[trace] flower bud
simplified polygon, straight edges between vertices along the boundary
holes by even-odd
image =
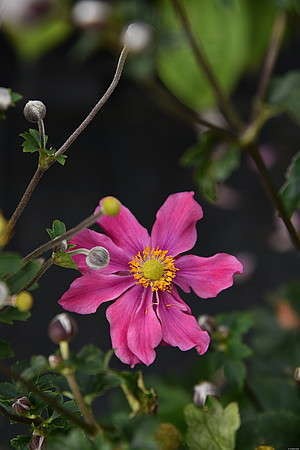
[[[207,397],[209,396],[213,396],[217,397],[219,396],[219,392],[217,386],[209,382],[202,382],[200,383],[194,387],[194,393],[193,400],[196,406],[204,406],[206,402]]]
[[[299,383],[300,381],[300,367],[297,367],[294,372],[294,377],[295,381]]]
[[[30,410],[32,405],[28,398],[25,396],[23,396],[15,401],[12,405],[12,409],[14,410],[16,414],[21,415],[23,415],[27,414]]]
[[[161,423],[158,427],[155,433],[155,439],[157,443],[160,450],[176,450],[180,448],[182,442],[182,438],[181,434],[177,428],[173,424],[169,423]]]
[[[73,8],[72,13],[73,22],[79,27],[83,29],[96,28],[100,28],[105,25],[110,15],[111,11],[111,6],[107,3],[103,1],[91,0],[82,0],[77,2]]]
[[[7,286],[4,282],[0,281],[0,308],[1,308],[5,305],[7,300],[9,296],[9,291]]]
[[[198,322],[201,328],[211,334],[216,328],[216,322],[214,318],[214,317],[207,315],[203,315],[198,318]]]
[[[101,208],[104,215],[113,216],[115,216],[119,214],[121,206],[120,202],[114,197],[110,196],[106,196],[108,197],[103,198],[101,202]]]
[[[0,248],[6,245],[9,239],[9,231],[8,222],[5,218],[1,212],[0,213]]]
[[[122,45],[126,47],[129,51],[134,53],[138,53],[144,50],[148,47],[150,43],[152,38],[152,34],[151,27],[144,23],[140,23],[136,22],[129,25],[122,34],[121,41]]]
[[[51,369],[55,369],[61,364],[63,360],[62,360],[61,356],[53,354],[51,355],[49,355],[48,360],[49,365]]]
[[[33,298],[30,292],[26,291],[21,291],[20,293],[13,297],[13,304],[18,310],[22,312],[26,312],[30,310],[32,308],[33,304]]]
[[[41,450],[45,441],[45,437],[37,432],[34,432],[30,441],[29,446],[29,450]]]
[[[0,87],[0,111],[5,111],[9,108],[8,107],[12,105],[12,103],[10,91],[9,89]]]
[[[46,112],[46,107],[43,102],[42,102],[38,100],[33,100],[27,102],[24,108],[24,115],[27,121],[34,123],[36,123],[45,118]]]
[[[99,246],[92,248],[89,252],[88,256],[86,258],[86,262],[87,266],[95,270],[104,268],[109,264],[110,258],[109,252],[108,252],[106,248]]]
[[[65,313],[61,313],[53,318],[49,325],[48,329],[48,333],[49,337],[55,344],[59,344],[60,342],[65,341],[69,342],[73,338],[77,332],[77,325],[75,321],[72,317]]]

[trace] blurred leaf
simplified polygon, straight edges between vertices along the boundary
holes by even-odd
[[[132,416],[139,414],[151,414],[155,413],[158,405],[157,402],[157,395],[153,388],[146,388],[143,377],[142,372],[138,371],[139,372],[120,372],[118,375],[120,379],[122,389],[132,410]]]
[[[56,160],[60,165],[64,166],[66,162],[66,160],[68,156],[64,154],[58,156],[57,155]]]
[[[28,445],[31,439],[31,436],[20,435],[15,437],[10,440],[10,445],[14,448],[18,450],[28,450]]]
[[[236,386],[240,389],[242,388],[246,377],[246,367],[244,363],[242,361],[238,360],[231,359],[227,359],[224,365],[224,373],[226,378],[228,382],[234,386]]]
[[[14,105],[24,97],[20,94],[16,92],[14,92],[11,90],[10,89],[11,101],[13,106],[16,106]]]
[[[206,408],[199,408],[193,405],[188,405],[185,410],[186,419],[188,427],[187,438],[188,447],[192,450],[234,450],[235,446],[235,436],[240,424],[240,419],[238,409],[238,405],[234,403],[229,404],[224,410],[220,403],[215,398],[209,397]]]
[[[290,71],[282,76],[274,79],[271,84],[269,92],[269,96],[268,100],[271,105],[275,107],[280,111],[285,111],[291,115],[297,122],[300,122],[300,71]]]
[[[287,211],[290,217],[294,211],[300,208],[300,152],[295,155],[289,168],[286,175],[286,182],[282,187],[280,193],[281,193],[281,197],[283,201]],[[300,106],[299,111],[300,113]],[[300,102],[300,96],[299,99]]]
[[[237,448],[245,450],[252,450],[262,444],[272,446],[278,450],[287,450],[287,448],[295,448],[299,447],[300,437],[300,416],[297,416],[290,412],[286,411],[258,413],[253,418],[243,421],[240,429],[237,435]]]
[[[10,275],[16,273],[21,268],[22,264],[22,260],[20,256],[18,254],[14,253],[4,252],[0,252],[0,278],[6,275]]]
[[[19,292],[25,288],[32,280],[38,272],[41,266],[41,261],[36,260],[30,261],[25,264],[22,268],[11,277],[7,281],[11,293],[14,294]]]
[[[31,379],[49,370],[49,367],[47,359],[44,356],[40,355],[35,355],[31,357],[30,362],[30,366],[22,372],[22,376],[27,379]]]
[[[199,142],[193,147],[186,151],[181,160],[183,165],[194,168],[194,178],[200,190],[207,200],[213,202],[217,199],[217,184],[226,180],[239,165],[240,161],[240,154],[239,149],[233,146],[219,146],[219,136],[212,132],[207,132],[202,134]]]
[[[0,359],[4,359],[9,358],[14,356],[14,353],[11,347],[6,341],[2,340],[0,340]]]
[[[50,437],[47,443],[47,450],[61,450],[62,448],[66,450],[112,450],[113,447],[104,439],[102,435],[98,436],[92,440],[86,437],[83,431],[77,429],[71,431],[68,435],[64,435],[52,437]]]
[[[258,63],[265,49],[276,8],[273,1],[255,2],[248,0],[242,0],[231,2],[230,7],[220,7],[216,2],[209,0],[201,0],[201,6],[198,0],[186,0],[181,2],[186,10],[195,36],[201,41],[204,50],[215,74],[221,86],[227,93],[231,92],[245,69]],[[174,94],[188,105],[197,110],[201,110],[213,107],[216,102],[206,78],[194,57],[178,19],[175,15],[170,1],[166,0],[159,3],[161,11],[162,21],[166,31],[165,43],[160,48],[157,61],[159,75],[163,81]],[[255,39],[252,38],[255,32]]]
[[[248,332],[254,324],[254,313],[247,311],[234,311],[236,312],[229,313],[219,314],[216,318],[218,324],[227,326],[229,329],[231,334],[238,335],[240,336]]]
[[[12,324],[16,321],[25,321],[31,316],[30,312],[23,312],[14,307],[7,307],[1,310],[0,311],[0,322],[11,325]]]

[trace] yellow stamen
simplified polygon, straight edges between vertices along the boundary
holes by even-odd
[[[152,291],[164,290],[170,290],[172,282],[176,275],[177,268],[175,266],[173,256],[167,256],[168,250],[162,250],[158,248],[154,248],[146,247],[143,251],[138,253],[129,263],[130,271],[138,283],[145,287],[151,287]]]

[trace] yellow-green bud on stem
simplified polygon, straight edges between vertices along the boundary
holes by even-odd
[[[121,206],[120,202],[114,197],[110,196],[106,196],[108,197],[103,198],[101,202],[101,208],[104,215],[113,216],[115,216],[119,214]]]
[[[266,445],[262,445],[255,448],[257,449],[254,450],[275,450],[275,448],[271,446]]]
[[[15,306],[18,310],[22,312],[26,312],[30,310],[32,308],[33,304],[33,298],[30,292],[26,291],[21,291],[20,293],[14,296],[12,300],[13,306]]]
[[[155,433],[155,439],[157,443],[160,450],[176,450],[180,447],[182,440],[181,434],[177,428],[172,424],[170,423],[161,423],[158,427]]]

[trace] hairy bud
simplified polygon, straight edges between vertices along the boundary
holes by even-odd
[[[121,206],[120,202],[114,197],[110,196],[106,196],[108,197],[103,198],[101,202],[101,208],[104,215],[113,216],[115,216],[119,214]]]
[[[51,369],[55,369],[61,364],[63,360],[62,360],[61,356],[53,354],[51,355],[49,355],[48,360],[49,365]]]
[[[29,450],[42,450],[43,446],[43,445],[45,442],[45,437],[42,435],[36,432],[34,432],[30,441],[29,446]]]
[[[13,306],[15,306],[18,310],[22,312],[26,312],[30,310],[32,308],[33,304],[33,298],[30,292],[26,291],[21,291],[20,293],[13,297]]]
[[[12,104],[11,95],[9,89],[0,87],[0,111],[6,111],[11,104]]]
[[[123,32],[121,37],[121,41],[122,45],[126,47],[129,51],[134,53],[138,53],[144,50],[148,47],[150,43],[152,38],[152,34],[151,27],[144,23],[140,23],[136,22],[129,25]]]
[[[22,396],[24,397],[19,398],[12,404],[12,408],[18,415],[22,415],[27,414],[30,410],[32,405],[28,398],[26,396]]]
[[[194,403],[198,406],[204,406],[206,402],[207,397],[209,396],[213,396],[217,397],[219,396],[219,392],[217,386],[209,382],[204,382],[197,384],[194,388],[194,394],[193,399]]]
[[[177,428],[173,424],[169,423],[161,423],[158,427],[155,433],[155,439],[157,443],[160,450],[178,450],[182,442],[182,438],[181,434]]]
[[[73,22],[79,27],[84,29],[95,28],[100,28],[105,25],[111,13],[111,6],[107,3],[103,1],[93,0],[82,0],[77,2],[73,8],[72,13]]]
[[[36,123],[45,118],[46,112],[46,107],[43,102],[42,102],[38,100],[32,100],[27,102],[24,108],[24,115],[27,121],[34,123]]]
[[[77,325],[75,321],[72,317],[65,313],[61,313],[53,318],[49,325],[48,329],[48,333],[49,337],[55,344],[59,344],[60,342],[65,341],[69,342],[77,333]]]
[[[89,252],[88,256],[86,258],[86,262],[87,266],[95,270],[104,268],[105,267],[109,264],[110,258],[109,252],[108,252],[106,248],[99,246],[92,248]]]
[[[0,281],[0,308],[4,306],[5,305],[7,300],[9,296],[9,291],[7,286],[4,282]]]

